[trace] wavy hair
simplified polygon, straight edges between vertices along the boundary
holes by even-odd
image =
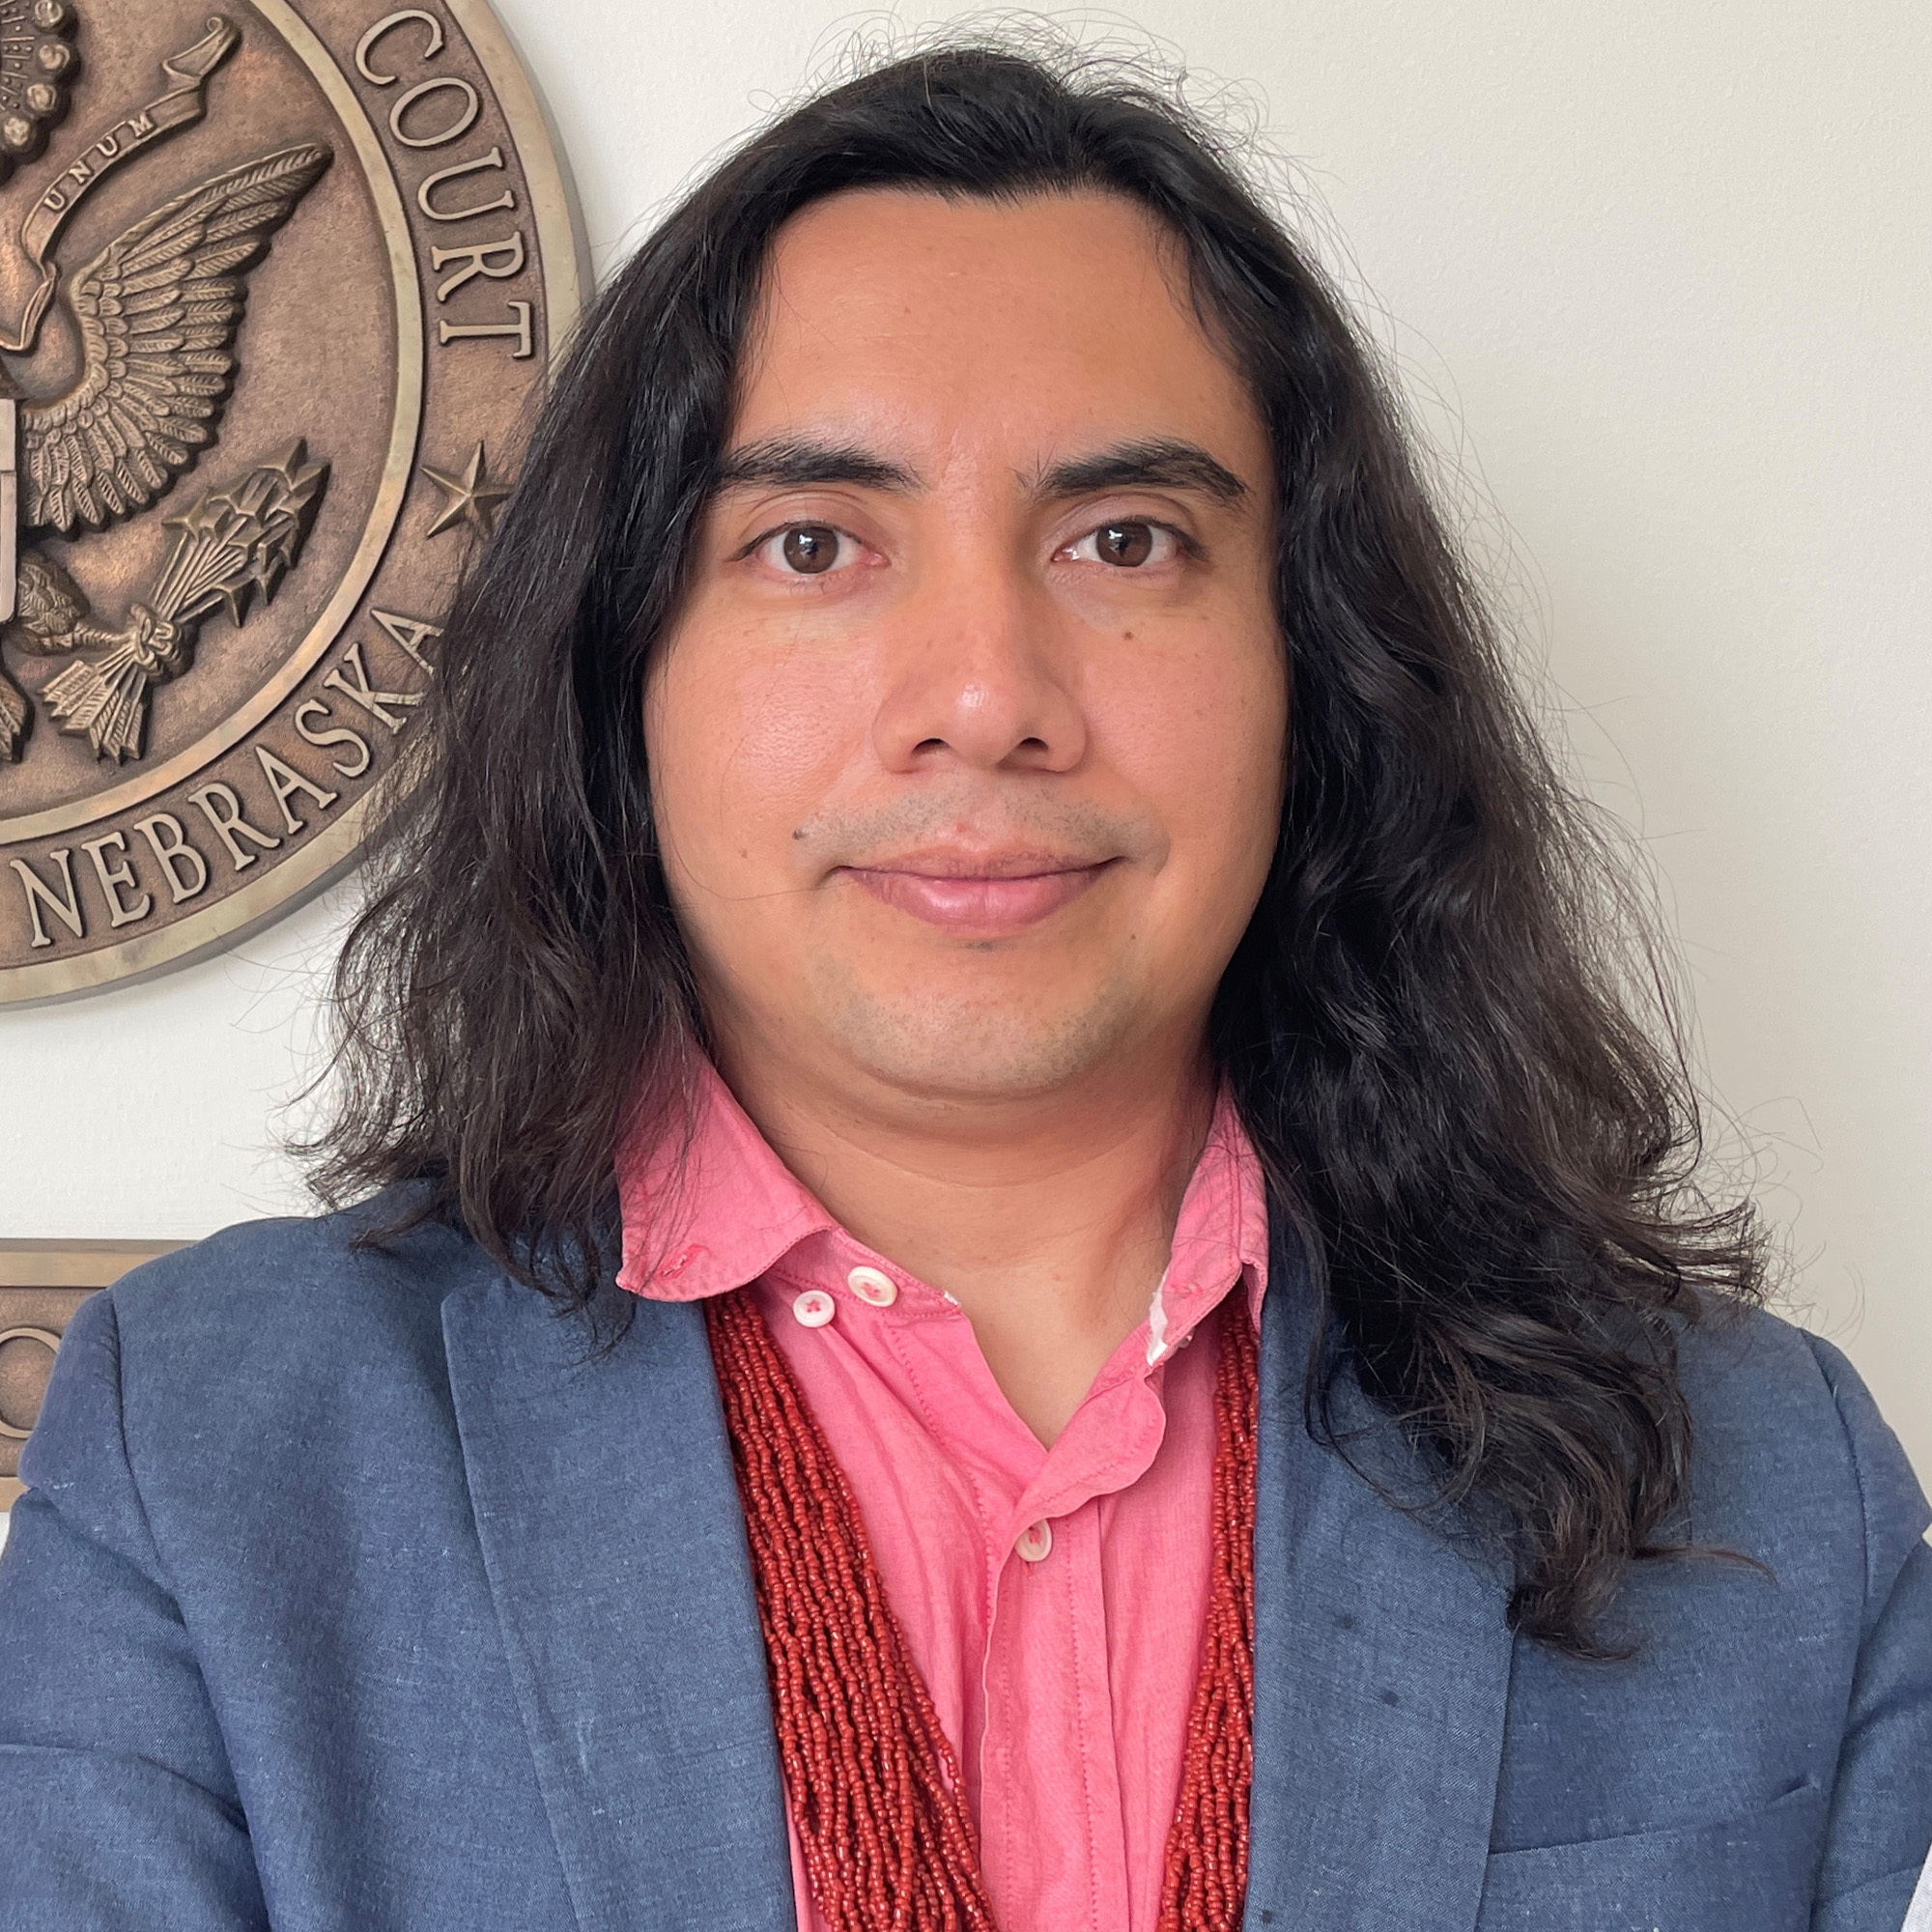
[[[690,973],[657,856],[639,695],[727,436],[734,381],[775,232],[803,206],[846,189],[894,185],[991,199],[1097,189],[1139,203],[1179,242],[1197,309],[1246,378],[1273,448],[1278,514],[1275,593],[1293,694],[1288,792],[1271,873],[1214,1006],[1212,1040],[1284,1213],[1302,1231],[1328,1316],[1308,1397],[1319,1429],[1345,1370],[1401,1423],[1434,1467],[1440,1493],[1501,1535],[1516,1575],[1510,1615],[1521,1633],[1575,1655],[1604,1655],[1600,1620],[1631,1560],[1664,1552],[1684,1502],[1690,1419],[1676,1376],[1675,1337],[1703,1302],[1761,1293],[1763,1240],[1748,1203],[1714,1204],[1699,1188],[1699,1115],[1656,942],[1605,838],[1559,773],[1508,676],[1492,624],[1423,482],[1396,403],[1335,292],[1245,177],[1230,143],[1147,71],[993,43],[947,43],[878,66],[786,112],[731,153],[655,228],[586,313],[533,430],[513,495],[456,599],[416,750],[418,781],[383,832],[372,892],[336,968],[337,1111],[309,1151],[325,1199],[412,1179],[412,1212],[448,1215],[522,1279],[574,1308],[590,1304],[611,1212],[614,1151],[640,1110],[675,1120],[701,1035]]]

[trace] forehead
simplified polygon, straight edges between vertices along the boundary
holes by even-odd
[[[1096,437],[1188,435],[1253,461],[1263,437],[1246,386],[1192,312],[1179,247],[1134,203],[1104,193],[1047,193],[1013,201],[952,199],[911,189],[846,191],[804,210],[779,232],[740,384],[739,439],[810,425],[862,429],[899,440],[939,438],[1059,449]]]

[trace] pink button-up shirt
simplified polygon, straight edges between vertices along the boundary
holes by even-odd
[[[1225,1095],[1180,1206],[1169,1264],[1144,1320],[1114,1352],[1050,1450],[1020,1421],[989,1373],[968,1320],[949,1298],[850,1237],[781,1163],[716,1075],[707,1071],[692,1143],[675,1186],[664,1150],[633,1150],[620,1166],[625,1289],[656,1299],[692,1300],[750,1284],[855,1493],[890,1599],[964,1772],[991,1902],[1003,1932],[1152,1932],[1209,1592],[1214,1347],[1186,1347],[1238,1283],[1243,1319],[1258,1320],[1266,1268],[1266,1209],[1259,1163]],[[793,1872],[801,1932],[822,1932],[793,1833]]]

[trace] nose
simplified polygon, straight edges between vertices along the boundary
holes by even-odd
[[[981,552],[975,569],[941,572],[898,612],[885,690],[873,725],[873,748],[887,770],[901,774],[952,766],[987,771],[1066,772],[1078,765],[1086,751],[1086,725],[1077,695],[1075,654],[1062,647],[1050,601],[1025,583],[1019,573],[994,565]]]

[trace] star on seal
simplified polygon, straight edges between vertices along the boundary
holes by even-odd
[[[488,479],[484,443],[478,441],[466,469],[460,476],[421,463],[418,469],[444,494],[444,504],[427,527],[426,536],[440,534],[461,522],[469,524],[479,535],[487,537],[492,531],[495,506],[509,494],[509,484],[493,482]]]

